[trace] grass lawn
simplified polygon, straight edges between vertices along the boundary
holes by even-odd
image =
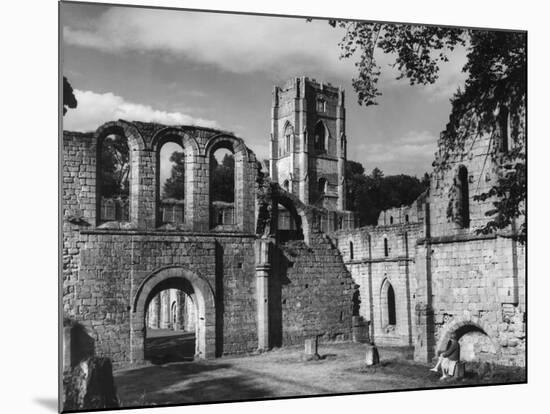
[[[406,360],[401,350],[389,348],[379,348],[381,363],[376,367],[366,367],[363,362],[365,354],[365,345],[356,343],[319,345],[320,361],[305,361],[302,357],[303,347],[277,349],[263,354],[221,358],[209,361],[175,362],[117,371],[115,377],[119,399],[122,407],[199,403],[204,402],[249,400],[282,397],[410,389],[448,387],[481,384],[496,384],[526,382],[525,369],[512,367],[497,367],[482,377],[476,372],[478,365],[469,363],[466,367],[467,374],[464,379],[439,380],[440,375],[429,371],[429,365]]]

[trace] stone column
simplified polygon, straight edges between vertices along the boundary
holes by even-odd
[[[183,328],[183,313],[182,309],[184,308],[185,304],[185,295],[183,291],[177,289],[176,294],[176,322],[173,328],[175,330],[182,330]]]
[[[336,142],[337,146],[336,153],[338,160],[337,168],[338,176],[338,192],[337,209],[342,211],[347,209],[346,208],[345,166],[347,157],[347,145],[345,131],[345,118],[344,95],[343,89],[339,86],[338,95],[338,103],[336,113]]]
[[[160,298],[158,294],[152,299],[149,309],[148,327],[155,328],[159,328],[160,318]]]
[[[160,328],[165,329],[169,329],[170,325],[170,300],[169,290],[165,290],[160,293],[161,297],[161,313]]]
[[[271,247],[271,239],[258,239],[255,244],[256,274],[256,289],[257,311],[258,346],[258,350],[269,350],[269,276],[271,269],[271,257],[270,253]]]
[[[430,362],[434,356],[435,352],[435,336],[434,311],[432,306],[431,253],[432,249],[431,245],[430,222],[430,208],[429,203],[425,203],[425,239],[424,243],[416,246],[415,263],[415,271],[417,282],[415,310],[416,316],[416,333],[414,355],[415,361]]]

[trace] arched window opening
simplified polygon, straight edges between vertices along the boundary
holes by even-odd
[[[393,224],[394,221],[393,216],[390,216],[390,224]]]
[[[389,256],[389,251],[388,242],[387,238],[384,238],[384,256],[387,257]]]
[[[458,192],[459,204],[458,219],[459,225],[463,228],[469,227],[470,220],[469,201],[469,193],[468,172],[466,166],[460,166],[458,172]]]
[[[388,324],[391,325],[396,325],[396,317],[395,300],[395,296],[393,288],[390,283],[387,292],[388,314]]]
[[[326,132],[324,124],[320,121],[316,124],[314,134],[314,149],[319,152],[326,152]]]
[[[145,319],[146,323],[145,336],[145,359],[155,363],[160,363],[192,360],[195,353],[195,344],[197,324],[197,310],[193,291],[191,286],[187,284],[185,289],[167,288],[155,292],[146,307]],[[169,334],[170,342],[165,340]]]
[[[161,225],[180,225],[184,223],[185,219],[185,154],[181,145],[175,142],[167,141],[160,148],[158,155],[159,175],[158,187],[159,201],[159,217]]]
[[[302,228],[301,219],[297,212],[289,205],[278,203],[277,220],[277,240],[282,243],[292,240],[302,240],[304,239]]]
[[[409,215],[405,215],[405,222],[408,223],[409,221]]]
[[[115,133],[111,133],[99,140],[99,163],[98,167],[99,175],[98,189],[99,201],[99,222],[120,221],[124,222],[129,221],[129,205],[130,187],[129,183],[130,169],[130,153],[127,139],[121,134]]]
[[[219,148],[210,155],[210,190],[211,212],[211,219],[212,227],[223,225],[232,225],[236,224],[235,213],[235,158],[233,152],[225,148]]]
[[[326,112],[326,102],[322,98],[318,98],[316,102],[316,108],[317,112],[323,113]]]
[[[292,143],[291,139],[294,133],[293,126],[289,123],[287,123],[284,129],[283,138],[282,142],[280,142],[280,146],[282,149],[280,155],[280,156],[284,156],[289,154],[292,150]]]
[[[318,190],[320,195],[323,195],[327,193],[327,191],[328,183],[326,178],[320,178],[318,181]]]
[[[354,258],[354,248],[353,243],[351,240],[349,243],[349,248],[350,260],[353,260]]]

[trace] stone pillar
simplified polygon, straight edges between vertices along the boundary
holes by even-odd
[[[345,117],[344,96],[344,92],[342,88],[339,88],[338,97],[338,103],[336,117],[336,134],[337,142],[336,140],[337,147],[336,152],[338,160],[337,170],[338,172],[338,192],[337,209],[342,211],[347,209],[346,208],[345,166],[347,157],[347,145],[345,133]]]
[[[155,328],[159,328],[160,318],[160,296],[157,294],[152,300],[149,309],[148,327]]]
[[[423,245],[417,245],[415,257],[415,272],[417,280],[416,299],[415,309],[416,317],[415,323],[416,327],[416,333],[414,355],[415,361],[430,362],[434,356],[435,352],[435,336],[434,313],[432,302],[431,254],[432,250],[431,241],[430,216],[430,208],[429,203],[425,203],[425,241]]]
[[[182,290],[177,290],[176,293],[176,322],[173,328],[175,330],[183,330],[183,309],[185,306],[185,294]]]
[[[256,289],[257,311],[258,346],[258,350],[264,350],[269,349],[269,276],[271,269],[271,257],[270,253],[271,247],[271,239],[258,239],[255,244],[256,274]]]
[[[160,329],[169,329],[170,325],[170,300],[169,290],[165,290],[160,293],[161,299],[161,308]]]

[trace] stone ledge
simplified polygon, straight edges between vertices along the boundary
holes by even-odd
[[[223,232],[219,231],[211,232],[198,232],[178,230],[138,230],[116,229],[101,229],[97,228],[95,229],[81,229],[79,234],[90,235],[105,235],[109,234],[116,235],[139,236],[176,236],[199,237],[211,237],[213,238],[222,237],[257,238],[257,235],[251,233],[235,232]]]

